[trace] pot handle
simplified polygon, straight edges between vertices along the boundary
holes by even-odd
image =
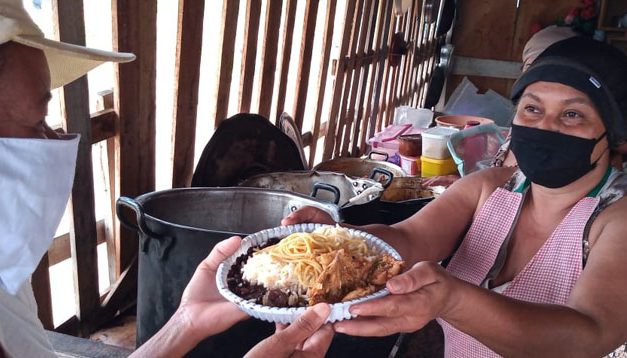
[[[380,155],[384,157],[383,161],[387,161],[389,158],[389,154],[385,153],[386,152],[371,151],[368,155],[368,157],[366,158],[373,160],[379,160],[377,159],[373,159],[372,156],[373,154]]]
[[[142,205],[134,199],[128,197],[122,196],[117,199],[116,204],[116,214],[122,225],[128,228],[137,232],[141,231],[143,234],[153,237],[158,238],[161,236],[154,233],[147,227],[145,219],[145,212]],[[125,218],[122,212],[123,207],[129,208],[135,212],[137,224],[133,224]]]
[[[381,183],[384,188],[387,188],[391,183],[393,179],[394,175],[392,172],[386,169],[382,168],[374,168],[369,178],[375,180],[376,175],[379,174],[387,178],[386,181]]]
[[[311,194],[310,196],[314,198],[316,198],[318,190],[326,190],[331,192],[334,194],[334,198],[333,203],[338,205],[340,197],[340,193],[339,189],[335,186],[330,184],[317,182],[318,183],[314,183],[313,189]]]

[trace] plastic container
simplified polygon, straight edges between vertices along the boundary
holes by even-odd
[[[455,133],[459,130],[453,128],[439,127],[434,127],[422,132],[422,156],[434,159],[446,159],[452,157],[447,146],[447,143],[453,133]]]
[[[408,134],[406,135],[402,135],[398,137],[399,145],[399,153],[401,156],[412,157],[419,157],[422,152],[422,138],[421,134]]]
[[[388,154],[388,158],[393,158],[399,151],[400,143],[398,139],[399,136],[409,134],[420,134],[424,129],[412,127],[410,124],[400,125],[394,125],[394,124],[387,127],[382,131],[377,133],[367,141],[371,147],[371,151]]]
[[[420,157],[410,157],[402,155],[400,155],[401,162],[400,160],[401,167],[407,174],[411,176],[415,176],[420,174]]]
[[[421,176],[424,177],[438,176],[442,175],[457,174],[457,167],[455,162],[452,158],[444,159],[436,159],[423,156],[420,158],[421,164]]]
[[[445,116],[440,116],[435,119],[437,126],[446,127],[451,127],[462,130],[469,122],[478,122],[478,124],[483,124],[494,123],[494,121],[490,119],[482,117],[462,115],[443,115]]]
[[[409,124],[416,128],[428,128],[431,124],[433,120],[434,114],[433,110],[422,108],[415,108],[407,106],[400,106],[395,109],[393,123],[396,124]]]

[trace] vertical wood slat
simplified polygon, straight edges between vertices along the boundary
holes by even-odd
[[[411,77],[414,66],[414,58],[413,54],[414,52],[415,46],[409,46],[405,59],[406,64],[402,82],[400,102],[404,105],[408,105],[409,94],[411,87]],[[418,7],[416,2],[413,2],[411,9],[411,16],[409,20],[410,24],[410,33],[408,38],[408,42],[412,44],[416,42],[417,36],[418,25],[417,16],[417,9]]]
[[[244,49],[242,55],[241,74],[239,90],[239,112],[250,112],[256,62],[258,42],[258,34],[260,22],[261,0],[248,0],[246,11],[244,35]]]
[[[216,112],[214,122],[214,127],[218,127],[221,122],[225,119],[228,113],[231,80],[233,67],[233,58],[237,28],[237,24],[239,8],[239,1],[232,1],[226,0],[223,2],[222,15],[223,23],[220,31],[221,44],[217,47],[221,54],[219,69],[219,79],[217,87]]]
[[[386,106],[385,120],[383,126],[384,127],[390,124],[392,116],[394,111],[395,105],[396,91],[399,83],[398,76],[401,69],[402,61],[398,65],[394,66],[392,74],[392,81],[390,82],[390,86],[389,95]],[[401,17],[400,25],[398,27],[397,32],[404,28],[407,20],[407,13]]]
[[[402,56],[401,66],[399,69],[399,77],[398,85],[396,89],[392,108],[394,109],[403,104],[404,90],[407,80],[407,74],[411,64],[411,58],[409,49],[407,49],[406,54]],[[412,37],[414,20],[413,22],[415,8],[413,2],[411,6],[407,11],[405,24],[404,35],[404,39],[406,43],[410,43]]]
[[[347,57],[341,58],[341,61],[347,62],[346,81],[344,85],[344,90],[342,95],[340,108],[338,114],[338,123],[334,140],[334,156],[337,157],[341,151],[341,142],[345,129],[347,117],[346,113],[348,105],[350,92],[354,87],[357,80],[355,77],[355,60],[361,25],[364,20],[362,16],[366,0],[358,0],[353,22],[350,40],[350,49]]]
[[[77,309],[76,315],[80,322],[80,334],[85,335],[91,332],[90,322],[93,318],[99,306],[98,276],[97,267],[97,242],[92,157],[91,152],[91,127],[87,77],[84,76],[62,88],[61,93],[62,112],[68,132],[81,134],[77,158],[77,167],[74,179],[70,204],[72,212],[72,223],[70,231],[70,236],[76,305]],[[80,45],[85,45],[85,33],[83,3],[67,0],[54,0],[52,6],[58,33],[59,40]]]
[[[414,107],[422,107],[423,102],[420,102],[420,93],[423,85],[422,76],[422,72],[424,68],[424,64],[423,63],[426,50],[424,43],[425,41],[425,30],[426,22],[425,18],[426,14],[426,4],[427,0],[423,0],[421,8],[421,12],[419,28],[418,32],[419,32],[416,46],[416,66],[413,81],[415,87],[413,91],[413,101],[412,103]]]
[[[48,253],[45,253],[36,269],[32,275],[31,282],[34,296],[37,304],[39,321],[41,321],[43,326],[46,330],[50,330],[54,329],[52,305],[49,269]]]
[[[325,13],[324,36],[322,40],[323,55],[317,83],[318,90],[316,107],[314,116],[313,131],[313,139],[310,146],[309,166],[313,167],[316,154],[318,140],[320,133],[321,114],[324,102],[326,87],[326,82],[327,78],[332,41],[335,19],[335,15],[337,4],[337,0],[328,0]]]
[[[363,119],[361,123],[360,135],[358,152],[353,155],[359,155],[365,152],[366,148],[366,138],[370,138],[371,134],[369,131],[371,127],[371,116],[373,105],[373,95],[377,80],[381,53],[379,49],[382,47],[382,38],[385,31],[385,25],[388,20],[386,17],[387,12],[387,8],[391,6],[391,2],[387,1],[380,1],[379,4],[376,16],[377,22],[375,29],[376,34],[371,48],[368,55],[371,69],[368,90],[364,95],[363,104],[363,114],[360,115]]]
[[[316,24],[319,0],[307,0],[304,18],[304,30],[302,34],[302,38],[299,56],[299,63],[296,78],[296,100],[293,109],[293,117],[298,128],[302,132],[303,119],[306,105],[309,82],[314,36],[315,36]]]
[[[269,119],[272,105],[277,57],[279,29],[279,23],[281,18],[282,8],[282,1],[269,1],[266,5],[266,12],[264,30],[265,36],[262,48],[262,60],[261,69],[262,67],[259,107],[259,114]]]
[[[137,59],[131,63],[115,65],[116,73],[114,106],[118,114],[118,126],[119,132],[115,142],[116,148],[116,198],[123,195],[132,197],[155,190],[155,102],[156,62],[156,34],[157,0],[132,1],[112,0],[113,32],[113,42],[115,50],[135,53]],[[138,241],[136,233],[129,230],[120,230],[119,221],[116,220],[117,242],[118,265],[116,269],[117,277],[127,268],[137,253]]]
[[[339,60],[337,63],[337,67],[335,75],[332,101],[330,109],[326,136],[325,136],[323,156],[322,160],[328,160],[332,156],[335,144],[336,122],[338,118],[337,113],[341,98],[341,91],[343,87],[346,73],[346,63],[343,59],[347,55],[350,39],[350,34],[356,17],[350,15],[354,13],[356,0],[349,0],[346,9],[343,32],[340,48]]]
[[[363,136],[365,126],[361,124],[367,121],[363,120],[363,116],[365,104],[364,102],[366,93],[366,88],[373,86],[368,84],[371,69],[373,62],[366,60],[367,56],[372,53],[372,49],[375,39],[376,27],[378,20],[382,20],[377,13],[382,8],[379,1],[375,0],[371,5],[370,10],[369,11],[373,14],[364,18],[369,19],[369,23],[367,31],[368,37],[361,54],[362,58],[361,70],[362,72],[360,81],[359,92],[355,106],[354,122],[350,155],[355,156],[359,156]]]
[[[279,116],[285,109],[285,96],[289,71],[289,66],[291,55],[291,50],[293,38],[297,0],[287,0],[285,15],[283,26],[283,31],[281,49],[282,59],[281,63],[279,85],[276,100],[276,121],[278,121]]]
[[[179,0],[177,34],[174,90],[173,136],[174,140],[173,161],[173,169],[172,188],[185,187],[190,184],[193,172],[196,123],[199,85],[201,55],[203,32],[204,1],[190,0]]]
[[[377,98],[379,104],[377,109],[375,127],[374,131],[381,131],[382,127],[383,117],[385,113],[387,106],[386,101],[388,89],[388,84],[391,73],[392,68],[389,64],[389,62],[386,55],[384,61],[384,69],[382,81],[382,85],[381,85],[376,93],[379,98]],[[386,45],[386,53],[390,45],[391,38],[395,31],[395,27],[397,20],[396,16],[391,16],[391,21],[388,29]]]
[[[384,75],[386,71],[386,55],[388,47],[388,41],[391,30],[390,24],[393,20],[392,11],[392,1],[387,1],[386,9],[383,15],[380,17],[384,19],[384,22],[380,30],[379,38],[377,41],[376,49],[380,49],[379,55],[375,59],[376,63],[375,68],[373,75],[376,79],[373,89],[373,97],[369,94],[369,101],[365,117],[368,118],[368,135],[374,135],[377,127],[377,123],[380,105],[380,98]],[[371,105],[373,109],[369,109]]]

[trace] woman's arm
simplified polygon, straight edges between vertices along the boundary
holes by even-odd
[[[421,262],[405,273],[390,280],[387,287],[393,294],[382,299],[353,306],[350,311],[364,317],[359,319],[335,324],[336,331],[356,335],[385,335],[395,332],[410,332],[420,328],[435,317],[440,317],[503,356],[555,356],[559,354],[571,357],[585,357],[602,356],[627,341],[627,267],[623,258],[627,248],[627,227],[622,223],[627,214],[627,199],[623,199],[598,217],[590,233],[594,238],[594,244],[585,269],[576,284],[566,305],[551,305],[530,303],[512,299],[457,279],[433,262]]]

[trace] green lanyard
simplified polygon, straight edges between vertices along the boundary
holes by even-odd
[[[585,196],[590,197],[596,197],[599,193],[602,188],[606,183],[612,171],[612,167],[610,165],[606,171],[603,177],[599,183]],[[525,180],[522,185],[519,185],[514,191],[514,192],[521,193],[529,187],[531,183],[529,179],[525,179]]]

